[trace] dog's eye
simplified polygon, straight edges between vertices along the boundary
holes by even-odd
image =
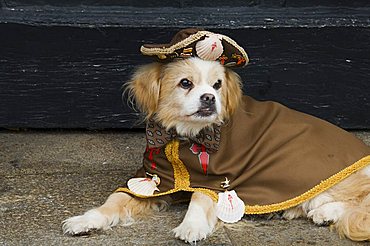
[[[220,89],[222,84],[222,80],[219,79],[213,86],[213,87],[215,90],[219,90]]]
[[[193,83],[187,79],[182,79],[179,84],[181,88],[185,89],[189,89],[193,88]]]

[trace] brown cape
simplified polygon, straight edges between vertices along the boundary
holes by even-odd
[[[201,191],[217,201],[217,193],[225,190],[220,186],[226,177],[231,181],[228,190],[235,190],[246,205],[245,213],[256,214],[267,213],[286,209],[297,205],[311,198],[329,188],[370,163],[370,147],[349,133],[327,122],[306,114],[295,111],[275,102],[259,102],[245,95],[239,108],[228,122],[221,127],[220,145],[217,152],[207,151],[201,145],[190,140],[172,140],[162,148],[148,148],[144,154],[143,167],[137,172],[136,177],[146,177],[146,172],[159,175],[161,182],[158,187],[161,192],[155,192],[153,196],[144,196],[135,194],[126,188],[119,188],[117,192],[126,192],[139,197],[150,197],[170,194],[180,191]]]

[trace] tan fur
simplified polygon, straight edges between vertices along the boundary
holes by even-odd
[[[152,64],[146,65],[139,67],[133,75],[131,80],[127,84],[126,91],[128,91],[129,96],[129,100],[135,99],[137,106],[141,112],[145,113],[146,118],[150,118],[156,112],[158,105],[160,90],[160,76],[161,72],[162,64],[158,63],[154,63]]]
[[[340,235],[345,236],[350,239],[354,241],[363,241],[370,240],[370,201],[369,197],[358,205],[352,206],[348,206],[344,214],[335,225],[336,230],[338,231]]]
[[[306,215],[302,207],[303,206],[298,206],[294,207],[284,211],[283,216],[283,218],[290,220],[299,218],[304,217],[306,217]]]
[[[360,172],[357,172],[328,191],[329,194],[336,200],[345,202],[346,206],[345,212],[334,226],[339,233],[355,241],[361,241],[370,240],[370,178]]]
[[[222,90],[224,103],[225,103],[224,112],[222,112],[224,118],[229,119],[235,111],[239,104],[242,97],[242,88],[241,90],[242,85],[241,81],[240,76],[231,70],[230,69],[226,69],[225,73],[226,75],[226,79],[225,88],[223,91]]]
[[[357,204],[362,202],[366,196],[370,195],[370,178],[359,171],[355,173],[346,179],[329,189],[328,192],[335,200],[344,201],[353,204]]]
[[[96,209],[98,211],[104,215],[108,221],[111,221],[111,223],[116,220],[117,216],[124,224],[128,224],[136,220],[147,217],[154,212],[162,211],[168,208],[168,204],[164,200],[158,199],[144,199],[134,198],[129,195],[125,193],[112,193],[108,198],[104,204]]]

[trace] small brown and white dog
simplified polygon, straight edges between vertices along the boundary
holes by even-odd
[[[178,134],[185,137],[191,137],[196,135],[204,128],[209,127],[216,123],[221,123],[228,119],[238,106],[242,94],[240,77],[236,73],[214,61],[205,61],[198,58],[190,58],[172,62],[167,64],[154,63],[140,67],[133,76],[132,80],[128,84],[128,90],[134,98],[140,110],[146,114],[147,119],[155,115],[166,128],[175,128]],[[367,166],[334,186],[311,199],[297,206],[284,211],[283,217],[287,219],[293,219],[301,217],[308,217],[317,225],[332,223],[340,234],[357,241],[370,240],[370,167]],[[120,221],[127,222],[150,212],[162,210],[164,203],[160,198],[140,199],[121,192],[112,194],[102,206],[90,210],[82,215],[69,218],[63,222],[62,229],[65,234],[76,235],[85,233],[95,229],[102,230],[116,226]],[[174,236],[187,242],[193,242],[204,239],[212,233],[218,220],[215,211],[215,202],[209,197],[199,192],[193,192],[188,210],[181,224],[173,230]],[[212,107],[202,107],[202,100],[213,100]],[[204,99],[204,95],[208,95],[208,99]]]

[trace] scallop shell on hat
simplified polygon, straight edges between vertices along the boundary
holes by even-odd
[[[204,40],[198,41],[196,44],[196,52],[197,56],[204,60],[208,60],[213,61],[217,60],[222,54],[224,50],[223,47],[222,43],[219,37],[215,34],[211,34],[211,35],[206,36]]]
[[[133,178],[129,180],[128,179],[127,185],[130,191],[140,195],[149,196],[154,194],[154,191],[160,191],[158,190],[156,181],[151,179],[152,178]]]
[[[230,191],[226,191],[218,194],[218,202],[216,208],[216,214],[219,219],[227,223],[234,223],[238,221],[242,218],[244,214],[245,208],[244,202],[239,198],[234,190]]]

